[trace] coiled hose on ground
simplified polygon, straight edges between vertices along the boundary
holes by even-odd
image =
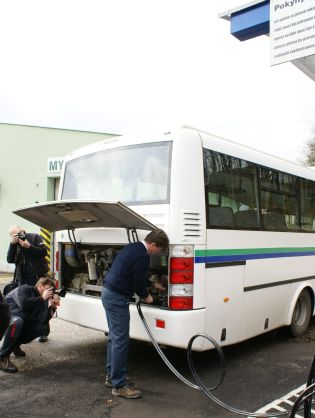
[[[166,365],[178,379],[191,388],[202,391],[207,397],[221,407],[233,413],[248,417],[267,418],[271,418],[283,416],[295,417],[297,412],[303,404],[304,408],[304,418],[311,418],[311,414],[312,396],[315,395],[315,355],[311,368],[307,383],[306,388],[296,400],[292,408],[291,413],[288,411],[272,413],[273,414],[252,412],[237,409],[225,403],[216,397],[211,393],[223,383],[226,373],[226,361],[222,349],[215,339],[209,336],[201,334],[197,334],[191,337],[187,347],[187,357],[190,370],[197,384],[192,383],[178,372],[178,371],[169,361],[156,341],[144,317],[141,307],[141,302],[137,302],[137,309],[145,329],[156,350]],[[198,338],[204,338],[213,344],[218,354],[220,361],[221,374],[217,384],[210,388],[207,388],[200,379],[196,371],[192,356],[192,348],[194,341]]]

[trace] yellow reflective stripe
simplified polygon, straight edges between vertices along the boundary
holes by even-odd
[[[45,229],[41,228],[40,230],[40,234],[44,241],[46,241],[50,243],[51,241],[51,236],[52,234],[48,231]]]
[[[43,228],[40,228],[40,235],[42,238],[45,246],[47,250],[47,254],[45,258],[46,262],[47,261],[50,272],[51,270],[51,250],[50,252],[51,246],[51,239],[52,235],[51,232]]]

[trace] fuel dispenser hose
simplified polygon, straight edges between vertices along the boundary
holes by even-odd
[[[311,384],[302,392],[293,405],[291,415],[289,411],[279,412],[275,412],[271,414],[265,413],[249,412],[244,410],[240,410],[225,403],[216,397],[211,393],[223,383],[226,372],[226,361],[222,350],[219,344],[211,336],[200,334],[196,334],[190,338],[187,348],[187,357],[190,370],[197,384],[192,383],[178,372],[178,371],[169,361],[156,341],[144,317],[141,307],[141,302],[137,302],[137,307],[138,313],[146,331],[156,350],[166,365],[178,379],[191,388],[202,391],[208,398],[221,407],[236,414],[248,417],[271,418],[290,415],[290,418],[294,418],[296,413],[302,404],[312,399],[312,395],[314,395],[315,383]],[[221,375],[216,385],[208,389],[201,380],[196,371],[192,356],[192,348],[194,341],[198,338],[204,338],[213,344],[218,354],[220,361]],[[309,383],[312,371],[315,367],[314,365],[315,359],[314,359],[308,382]],[[310,417],[310,404],[309,406],[309,412],[304,415],[306,418]]]

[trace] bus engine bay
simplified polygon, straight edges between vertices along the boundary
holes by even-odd
[[[59,243],[59,286],[65,288],[67,292],[79,294],[94,297],[100,297],[104,279],[106,282],[106,276],[115,258],[123,246],[115,245],[98,245],[71,243]],[[150,263],[149,272],[147,280],[147,288],[153,298],[153,305],[168,308],[168,254],[165,252],[150,256]],[[136,301],[137,297],[136,295],[133,301]]]

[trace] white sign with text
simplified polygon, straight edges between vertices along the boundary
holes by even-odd
[[[52,158],[48,158],[48,165],[47,167],[48,175],[52,177],[56,176],[60,176],[64,159],[64,157],[56,157]]]
[[[270,27],[271,49],[271,66],[315,54],[315,0],[270,0]]]

